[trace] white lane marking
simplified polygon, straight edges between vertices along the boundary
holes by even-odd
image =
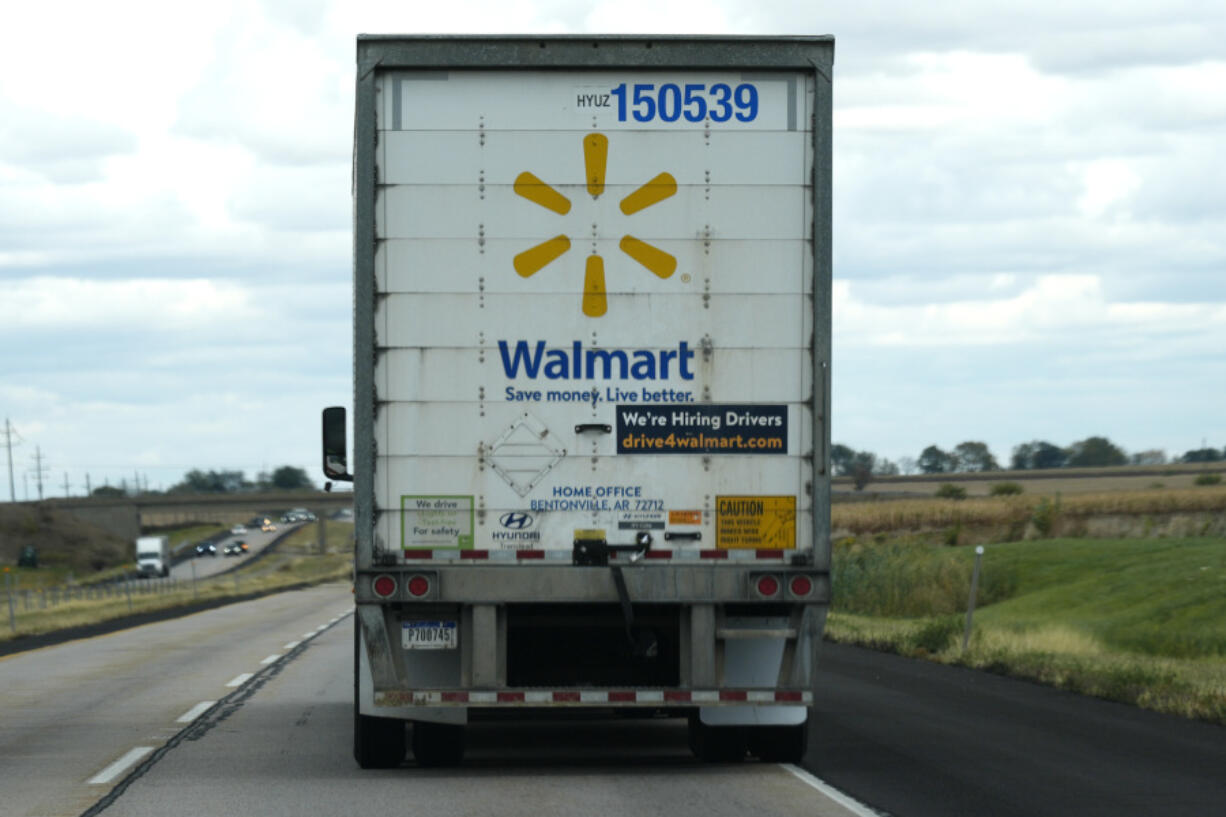
[[[245,683],[253,677],[254,673],[243,673],[234,678],[225,685],[228,687],[238,687]]]
[[[313,632],[307,632],[302,635],[303,640],[311,638],[317,633]]]
[[[293,641],[286,643],[282,648],[287,651],[292,650],[298,646],[302,642],[298,641]]]
[[[153,747],[136,747],[128,752],[88,781],[88,785],[98,785],[107,784],[124,772],[131,766],[138,762],[153,751]]]
[[[262,665],[267,665],[272,663],[278,660],[282,656],[279,654],[271,654],[264,659],[259,663]]]
[[[177,719],[177,723],[189,723],[193,721],[210,708],[217,702],[214,701],[203,701],[193,707]]]
[[[879,813],[852,798],[803,769],[791,764],[778,764],[783,768],[791,773],[800,780],[859,817],[880,817]]]

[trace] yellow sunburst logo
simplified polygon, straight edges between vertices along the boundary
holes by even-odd
[[[568,214],[573,204],[566,196],[530,172],[523,172],[517,177],[513,187],[516,194],[560,215]],[[676,271],[677,261],[672,255],[627,233],[620,241],[618,248],[661,279],[667,279]],[[568,251],[571,246],[571,239],[563,234],[545,241],[515,256],[512,263],[520,277],[529,278]],[[670,173],[662,172],[625,197],[620,203],[621,213],[630,216],[674,195],[677,190],[676,180]],[[585,315],[598,318],[608,312],[603,257],[595,254],[587,257],[581,308]],[[609,140],[604,134],[594,133],[583,137],[587,192],[596,198],[604,192]]]

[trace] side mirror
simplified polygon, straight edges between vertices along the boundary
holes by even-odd
[[[353,475],[348,473],[346,435],[347,428],[346,411],[344,407],[328,407],[323,410],[322,420],[323,469],[325,476],[333,480],[353,482]]]

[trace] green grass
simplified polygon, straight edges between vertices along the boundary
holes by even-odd
[[[985,548],[973,639],[966,654],[960,649],[973,555],[972,549],[886,543],[873,545],[845,544],[835,548],[834,605],[827,632],[832,639],[1025,677],[1084,693],[1226,724],[1226,541],[1217,538],[1145,540],[1052,539],[1002,544]]]
[[[984,571],[1007,574],[1017,584],[1012,596],[980,611],[982,622],[1021,631],[1058,623],[1085,633],[1110,648],[1138,654],[1182,658],[1211,656],[1226,657],[1226,541],[1217,539],[1140,540],[1059,540],[1002,545],[989,548],[984,560]]]

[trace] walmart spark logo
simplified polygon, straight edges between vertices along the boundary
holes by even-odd
[[[619,242],[620,249],[659,278],[667,279],[676,271],[677,261],[672,255],[627,233]],[[512,186],[516,194],[560,215],[566,215],[573,205],[567,197],[530,172],[522,172]],[[581,307],[583,314],[599,318],[607,312],[607,295],[603,259],[598,253],[587,257]],[[563,234],[543,242],[515,256],[512,263],[520,277],[530,277],[571,249],[571,239]],[[671,174],[662,172],[625,197],[620,203],[621,213],[631,216],[674,195],[678,185]],[[604,192],[608,150],[608,137],[594,132],[583,139],[587,192],[596,198]]]

